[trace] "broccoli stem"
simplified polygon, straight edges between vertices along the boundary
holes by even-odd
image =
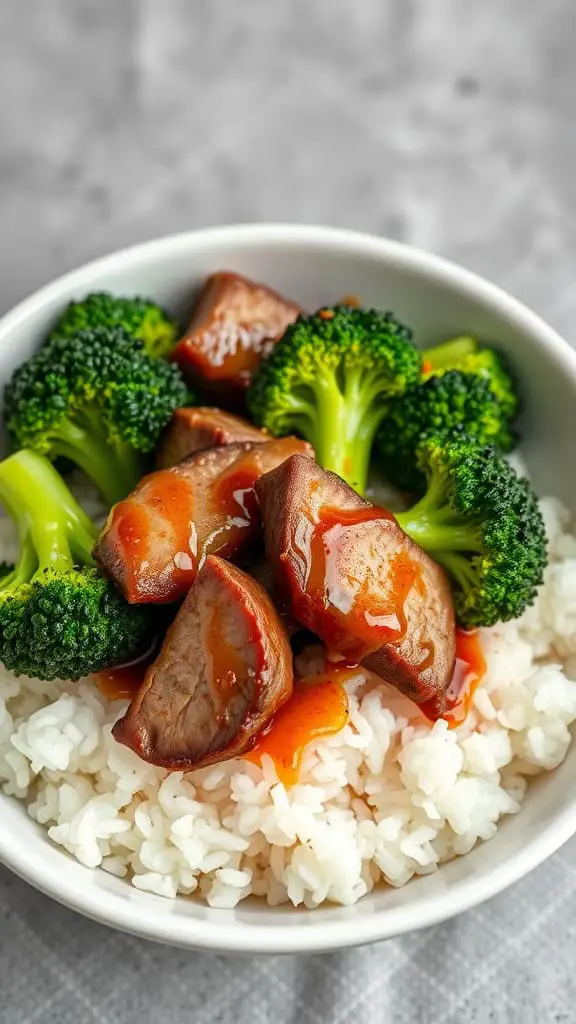
[[[425,550],[430,553],[449,552],[482,552],[483,546],[475,528],[464,524],[446,523],[438,523],[433,516],[419,518],[413,517],[413,509],[409,513],[397,514],[396,519],[403,530],[417,543]]]
[[[474,524],[463,521],[455,510],[448,505],[442,480],[437,477],[433,477],[423,498],[406,512],[396,514],[397,522],[408,535],[425,550],[430,553],[466,551],[480,553],[483,549],[482,541]]]
[[[22,449],[0,463],[0,500],[17,525],[20,541],[20,557],[12,575],[2,580],[2,589],[10,582],[28,580],[34,572],[45,568],[64,569],[70,568],[76,560],[90,566],[95,565],[91,552],[97,535],[97,529],[72,496],[57,472],[45,457],[27,449]]]
[[[474,338],[462,336],[428,349],[422,350],[421,354],[423,364],[427,370],[435,370],[448,368],[456,366],[460,360],[476,352],[479,346]]]
[[[335,376],[324,372],[320,374],[314,386],[315,404],[307,416],[304,402],[301,409],[305,422],[303,431],[314,447],[319,464],[325,469],[335,472],[361,494],[365,492],[367,481],[372,446],[377,429],[385,414],[385,406],[374,404],[381,391],[381,384],[378,379],[369,379],[362,370],[354,370],[345,372],[344,390],[341,389]]]
[[[19,537],[20,547],[18,559],[15,565],[10,568],[0,580],[0,592],[28,582],[31,577],[37,569],[38,564],[35,550],[30,538],[19,529]]]
[[[108,503],[113,504],[123,499],[136,485],[142,474],[142,464],[140,456],[128,445],[112,441],[103,434],[97,415],[84,414],[80,425],[67,418],[58,424],[57,433],[52,438],[52,450],[55,456],[68,458],[82,469],[96,485]]]
[[[441,552],[436,555],[436,560],[445,570],[459,585],[464,591],[468,591],[473,588],[478,586],[478,573],[473,563],[466,557],[456,552]]]
[[[315,383],[314,390],[316,398],[316,414],[317,424],[314,433],[315,449],[318,460],[324,468],[338,473],[343,476],[348,452],[343,450],[347,445],[347,437],[343,445],[342,426],[346,427],[346,408],[344,398],[334,377],[327,373],[320,373]]]

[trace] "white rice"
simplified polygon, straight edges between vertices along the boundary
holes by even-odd
[[[339,735],[309,744],[297,784],[288,790],[279,782],[269,758],[263,768],[239,759],[186,775],[155,769],[111,738],[111,726],[125,709],[125,702],[107,703],[93,683],[46,683],[14,676],[0,668],[0,783],[5,793],[25,801],[31,816],[48,829],[49,836],[84,864],[129,879],[136,888],[169,897],[194,893],[214,907],[230,908],[252,893],[275,905],[286,903],[314,907],[326,900],[351,905],[380,882],[401,887],[415,875],[436,871],[441,863],[494,836],[502,816],[518,812],[531,776],[556,767],[565,757],[571,738],[569,727],[576,715],[576,623],[576,540],[567,511],[553,498],[541,502],[549,533],[551,561],[536,604],[521,620],[483,632],[488,671],[465,724],[450,732],[444,722],[428,725],[411,703],[364,672],[348,684],[351,721]],[[0,559],[15,557],[15,539],[9,522],[0,519]]]

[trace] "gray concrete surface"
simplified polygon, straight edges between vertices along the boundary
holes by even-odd
[[[198,226],[252,220],[320,221],[386,234],[451,257],[497,281],[530,304],[576,344],[576,60],[576,14],[572,0],[182,0],[0,0],[0,310],[5,310],[46,280],[96,255],[159,234]],[[500,899],[442,927],[366,950],[318,959],[217,958],[164,949],[109,932],[62,910],[0,869],[0,1023],[12,1024],[236,1022],[240,1024],[403,1021],[537,1023],[576,1021],[576,898],[574,891],[575,842]]]

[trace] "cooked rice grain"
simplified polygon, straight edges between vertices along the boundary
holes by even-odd
[[[576,541],[567,511],[553,498],[542,501],[550,539],[551,562],[536,604],[519,622],[499,626],[482,634],[488,669],[465,725],[451,732],[443,721],[428,725],[413,705],[363,672],[348,684],[351,721],[339,735],[309,745],[297,785],[288,790],[277,780],[272,762],[267,758],[262,769],[240,759],[186,775],[155,769],[112,739],[111,727],[126,705],[107,702],[91,682],[56,684],[16,678],[0,669],[0,783],[5,793],[26,801],[30,815],[48,830],[49,837],[84,863],[130,879],[137,888],[169,897],[194,893],[214,907],[231,908],[251,893],[276,906],[287,902],[313,908],[326,900],[351,905],[381,881],[398,887],[494,835],[503,816],[519,810],[530,776],[557,766],[564,759],[571,739],[569,726],[576,718],[576,656]],[[9,524],[0,519],[0,558],[14,558],[16,540]],[[310,651],[310,669],[318,665],[318,652]]]

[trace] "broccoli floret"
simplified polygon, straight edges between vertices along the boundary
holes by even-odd
[[[291,325],[256,372],[248,394],[249,407],[257,423],[277,436],[296,431],[312,442],[320,465],[337,473],[360,492],[365,490],[372,444],[390,396],[401,394],[420,379],[421,357],[411,342],[411,332],[389,313],[340,305],[330,309],[322,309],[312,316],[302,316]]]
[[[152,628],[149,610],[127,604],[111,582],[101,575],[90,554],[99,530],[80,507],[50,462],[41,455],[24,448],[0,463],[0,500],[17,525],[20,544],[19,560],[0,580],[0,659],[9,670],[49,680],[54,678],[75,679],[134,657],[148,643]]]
[[[165,358],[170,352],[178,337],[178,326],[162,308],[151,300],[140,297],[126,298],[118,297],[106,292],[90,293],[84,300],[70,302],[49,336],[49,341],[59,337],[71,338],[80,331],[89,330],[100,327],[112,328],[121,327],[129,334],[142,342],[145,352],[153,358]]]
[[[470,337],[460,337],[422,352],[422,377],[424,381],[433,376],[438,376],[448,371],[456,369],[466,373],[475,374],[488,380],[491,388],[502,409],[504,416],[510,421],[518,414],[519,404],[513,377],[504,357],[493,349],[480,347],[477,341]]]
[[[120,328],[110,329],[100,327],[71,336],[55,338],[16,371],[6,391],[5,400],[6,424],[13,440],[18,446],[31,448],[53,459],[64,457],[82,468],[97,485],[110,504],[125,496],[135,485],[144,471],[143,455],[153,450],[160,434],[176,407],[187,404],[191,397],[177,367],[146,355],[140,342]]]
[[[460,368],[461,362],[471,355],[477,354],[479,347],[478,343],[474,338],[467,336],[461,336],[442,343],[436,346],[422,350],[422,369],[423,375],[439,372],[446,369]]]
[[[385,419],[378,433],[377,443],[382,469],[389,482],[403,490],[418,494],[425,490],[426,478],[417,464],[416,451],[421,438],[431,432],[448,437],[463,432],[474,437],[479,444],[492,444],[504,453],[514,448],[515,438],[504,410],[493,391],[491,381],[484,375],[456,370],[446,370],[438,376],[433,375],[401,397],[390,401]]]
[[[422,440],[417,452],[417,461],[428,482],[428,488],[423,498],[408,511],[397,516],[399,525],[445,569],[451,579],[457,620],[465,628],[488,626],[518,617],[533,601],[546,564],[546,538],[544,525],[537,499],[528,481],[519,477],[492,446],[478,446],[473,439],[465,437],[450,442],[433,436]]]

